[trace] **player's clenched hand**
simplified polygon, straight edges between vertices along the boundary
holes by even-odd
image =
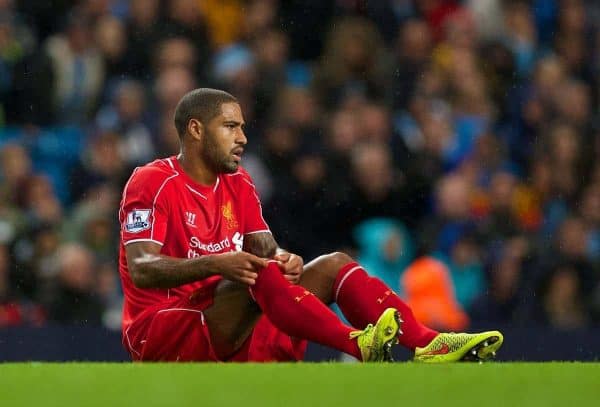
[[[266,259],[261,258],[246,252],[241,251],[239,252],[230,252],[217,255],[214,258],[214,271],[225,279],[239,282],[250,285],[254,285],[255,281],[258,276],[258,271],[266,267],[268,263]]]
[[[274,259],[278,261],[279,266],[282,268],[285,278],[289,281],[294,284],[298,283],[302,274],[304,265],[302,257],[292,253],[286,252],[280,252],[274,256]]]

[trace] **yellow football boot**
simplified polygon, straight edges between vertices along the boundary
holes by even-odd
[[[398,343],[398,334],[401,334],[400,325],[402,321],[399,312],[394,308],[387,308],[381,315],[375,325],[369,324],[363,331],[354,331],[350,333],[350,339],[356,338],[362,357],[362,362],[378,362],[393,361],[391,353],[391,349],[393,345]]]
[[[422,348],[416,347],[414,360],[418,362],[431,363],[444,363],[462,361],[485,361],[496,357],[496,352],[501,346],[503,342],[503,335],[498,331],[489,331],[487,332],[473,334],[463,333],[440,333],[426,346]]]

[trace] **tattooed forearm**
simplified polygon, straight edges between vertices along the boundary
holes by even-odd
[[[276,253],[278,249],[278,245],[274,238],[272,234],[267,232],[263,232],[246,235],[244,237],[244,241],[243,250],[247,252],[251,253],[257,256],[265,258],[269,258],[273,257]]]
[[[170,288],[177,287],[192,282],[198,281],[211,276],[215,274],[215,256],[206,256],[190,259],[184,259],[165,256],[160,254],[161,247],[155,243],[149,242],[135,242],[125,246],[128,267],[131,278],[135,286],[142,288]]]

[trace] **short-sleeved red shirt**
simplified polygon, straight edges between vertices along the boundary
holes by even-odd
[[[135,169],[124,189],[119,212],[121,231],[119,270],[125,297],[123,316],[123,330],[127,329],[130,324],[144,309],[162,302],[187,295],[199,288],[210,279],[221,278],[217,276],[205,280],[169,289],[142,289],[134,286],[129,275],[125,253],[125,245],[141,241],[152,241],[162,246],[161,254],[179,258],[190,258],[242,249],[244,235],[270,231],[262,215],[261,205],[252,180],[243,168],[232,174],[220,174],[212,187],[195,183],[183,170],[175,156],[155,161]]]

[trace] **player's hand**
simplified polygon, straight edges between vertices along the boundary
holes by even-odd
[[[297,284],[299,281],[303,271],[304,263],[302,257],[292,253],[286,252],[280,252],[274,256],[274,260],[278,260],[277,261],[284,274],[284,277],[293,284]]]
[[[240,282],[249,285],[254,285],[255,281],[258,276],[258,271],[268,266],[268,261],[267,260],[246,252],[240,251],[238,252],[229,252],[220,254],[215,256],[215,260],[214,269],[215,273],[220,275],[224,278],[228,280]]]

